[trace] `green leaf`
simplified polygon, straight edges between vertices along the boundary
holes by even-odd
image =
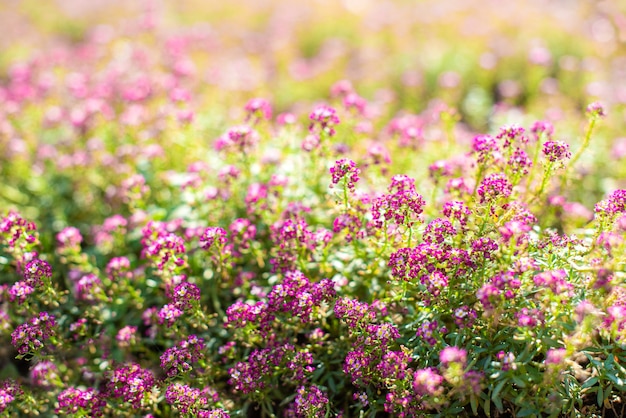
[[[617,376],[612,373],[607,373],[607,378],[617,386],[620,390],[624,390],[626,386],[626,382],[621,378]]]
[[[337,391],[336,383],[334,381],[331,374],[331,376],[329,376],[328,382],[327,382],[330,389],[332,393],[336,393]]]
[[[490,413],[491,401],[488,397],[484,402],[483,404],[483,408],[486,416],[489,417],[491,417]]]
[[[498,383],[495,388],[491,396],[491,398],[495,403],[497,398],[498,400],[499,398],[499,394],[503,388],[504,386],[508,381],[508,379],[504,379]],[[501,410],[501,408],[497,408],[500,410]]]
[[[493,399],[493,401],[495,405],[498,410],[498,411],[502,412],[503,411],[503,407],[502,400],[498,397],[497,397]]]
[[[470,400],[470,404],[472,411],[474,415],[478,415],[478,398],[475,396],[471,396]]]
[[[513,376],[512,379],[515,384],[521,388],[522,388],[526,387],[526,383],[517,376]]]
[[[583,389],[588,388],[595,385],[598,381],[598,377],[593,377],[591,378],[586,380],[581,387],[581,389]]]
[[[523,408],[514,416],[519,417],[525,417],[538,414],[538,411],[533,408]]]
[[[602,387],[600,386],[597,393],[597,403],[600,408],[603,404],[604,398],[604,392]]]

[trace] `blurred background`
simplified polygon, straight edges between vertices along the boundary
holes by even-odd
[[[532,0],[434,0],[240,0],[235,2],[198,0],[87,0],[1,0],[0,12],[0,147],[0,175],[6,180],[0,187],[0,203],[6,207],[18,207],[33,218],[64,219],[71,225],[85,225],[119,211],[114,205],[101,208],[92,202],[110,201],[124,180],[138,171],[149,181],[157,181],[165,170],[181,170],[213,153],[213,143],[227,128],[244,120],[244,104],[253,97],[269,99],[275,115],[289,111],[306,126],[312,106],[325,101],[340,107],[338,91],[350,85],[367,103],[367,114],[359,114],[357,125],[342,124],[340,138],[354,145],[383,140],[393,152],[389,131],[394,122],[417,128],[419,154],[397,151],[392,173],[406,173],[424,180],[433,161],[468,152],[470,138],[479,133],[496,133],[503,124],[517,123],[529,129],[536,120],[547,120],[555,126],[555,139],[567,141],[575,152],[580,146],[588,121],[584,109],[598,99],[609,113],[594,132],[591,144],[577,165],[578,181],[568,196],[589,210],[610,191],[626,186],[626,6],[626,1]],[[57,186],[51,195],[48,184]],[[67,202],[60,210],[58,200]]]
[[[608,106],[618,105],[621,112],[626,98],[626,1],[532,0],[526,1],[408,0],[308,0],[299,2],[279,0],[241,0],[234,2],[194,0],[166,1],[56,0],[3,0],[0,17],[2,28],[0,66],[5,72],[11,64],[59,49],[69,49],[75,54],[90,54],[84,48],[106,45],[94,54],[108,52],[120,60],[137,49],[155,47],[145,55],[162,55],[159,59],[146,57],[146,66],[162,65],[163,55],[176,56],[176,65],[214,92],[218,90],[234,99],[259,95],[269,98],[279,110],[303,101],[319,99],[338,80],[349,79],[360,94],[370,99],[394,100],[392,112],[400,108],[420,113],[434,97],[458,109],[466,122],[476,129],[487,130],[495,105],[524,107],[526,112],[558,121],[574,110],[580,112],[591,100],[600,99]]]

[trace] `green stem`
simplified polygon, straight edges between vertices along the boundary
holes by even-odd
[[[343,190],[344,210],[347,215],[349,209],[348,200],[348,187],[347,183],[348,181],[347,176],[344,176],[343,181]]]
[[[529,190],[532,184],[532,180],[534,179],[534,173],[535,173],[539,154],[541,145],[544,138],[544,134],[542,133],[541,133],[535,144],[535,149],[533,155],[533,159],[531,169],[531,171],[528,177],[527,185],[526,189]]]
[[[589,144],[592,132],[595,126],[596,120],[595,118],[591,118],[586,133],[583,143],[581,147],[572,158],[569,163],[569,167],[573,167]]]
[[[485,170],[484,171],[485,167],[482,165],[480,165],[478,171],[475,183],[474,188],[472,192],[472,197],[474,197],[476,193],[481,181]]]
[[[550,161],[547,166],[545,171],[544,174],[541,185],[539,189],[535,195],[533,199],[533,201],[539,199],[545,190],[548,181],[553,171],[554,162]]]
[[[478,234],[479,237],[481,237],[483,233],[488,222],[488,220],[491,215],[491,209],[492,205],[490,203],[487,207],[487,209],[483,219],[483,221],[480,227]]]
[[[570,161],[564,174],[562,178],[561,185],[561,190],[565,189],[567,182],[569,178],[569,173],[574,167],[577,161],[579,160],[583,153],[587,148],[589,144],[592,133],[596,123],[596,118],[592,117],[589,122],[582,145],[574,155]]]

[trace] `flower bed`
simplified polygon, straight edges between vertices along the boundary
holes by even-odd
[[[140,15],[140,28],[95,27],[78,40],[60,39],[60,45],[8,63],[0,88],[1,183],[0,188],[0,337],[3,341],[0,411],[8,416],[368,417],[385,416],[591,417],[624,415],[621,395],[626,389],[626,306],[625,269],[626,195],[618,116],[625,106],[610,96],[611,113],[597,100],[584,107],[573,102],[588,98],[581,89],[544,99],[531,75],[545,81],[552,58],[549,50],[536,50],[524,64],[530,73],[519,96],[506,93],[506,80],[494,73],[467,85],[429,62],[423,70],[437,72],[438,79],[422,84],[420,105],[410,104],[415,91],[373,89],[368,77],[314,82],[297,92],[300,73],[319,71],[324,79],[323,58],[339,67],[323,33],[308,63],[262,97],[240,87],[247,81],[239,66],[218,73],[205,54],[220,58],[219,37],[209,30],[167,32],[149,19],[150,13]],[[301,34],[290,42],[290,51],[306,51],[307,34]],[[554,107],[537,116],[545,101],[564,100],[557,118]],[[368,34],[345,14],[347,34]],[[492,84],[500,90],[485,103],[481,98]],[[232,63],[236,54],[230,50],[219,64]],[[312,18],[329,24],[325,14]]]

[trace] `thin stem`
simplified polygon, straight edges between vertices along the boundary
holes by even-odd
[[[534,178],[535,168],[537,164],[539,154],[542,141],[544,138],[544,134],[542,133],[539,137],[536,142],[535,149],[533,155],[532,168],[530,173],[528,177],[527,186],[527,190],[529,190],[531,186],[533,178]]]
[[[540,198],[544,191],[548,181],[552,173],[553,169],[553,162],[549,162],[544,174],[541,185],[538,191],[535,195],[533,200]]]
[[[561,181],[561,190],[565,189],[566,184],[569,177],[569,171],[573,169],[576,163],[580,158],[588,146],[590,141],[591,135],[596,123],[596,118],[592,117],[589,122],[583,142],[581,146],[575,154],[570,161]]]
[[[572,158],[569,163],[569,167],[573,167],[589,144],[592,132],[595,126],[596,120],[595,118],[591,118],[586,133],[583,143],[581,147]]]

